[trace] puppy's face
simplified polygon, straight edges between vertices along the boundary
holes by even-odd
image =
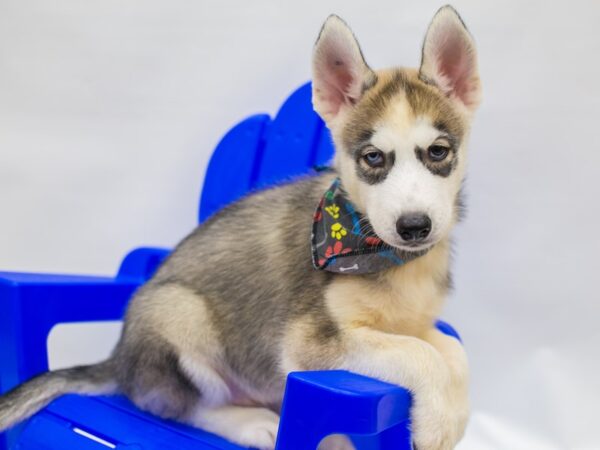
[[[391,245],[406,251],[417,251],[430,247],[446,236],[457,219],[458,198],[466,163],[466,143],[471,116],[479,102],[480,90],[474,45],[470,36],[456,12],[450,7],[444,7],[436,14],[428,30],[423,47],[423,58],[420,69],[391,69],[374,72],[365,63],[357,42],[345,23],[334,15],[326,21],[315,47],[313,67],[313,105],[331,130],[336,145],[336,163],[344,188],[357,208],[366,215],[378,236]]]

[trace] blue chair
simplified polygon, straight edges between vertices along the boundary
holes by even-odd
[[[124,259],[115,277],[32,274],[0,272],[0,392],[4,392],[40,373],[48,370],[47,337],[53,327],[61,323],[120,320],[128,301],[135,290],[149,278],[169,253],[167,249],[141,248],[132,251]],[[325,436],[335,433],[350,434],[359,450],[411,450],[408,415],[412,397],[408,391],[400,387],[345,371],[292,373],[288,375],[277,447],[281,450],[313,450]],[[326,165],[331,158],[333,151],[329,133],[311,107],[310,88],[309,84],[301,87],[286,100],[275,119],[265,115],[254,115],[241,122],[227,133],[216,148],[208,167],[200,201],[199,218],[200,223],[222,207],[252,190],[271,185],[293,176],[314,172],[316,167]],[[82,449],[86,450],[207,449],[238,450],[242,448],[204,431],[157,418],[139,410],[122,396],[102,397],[64,395],[29,420],[0,436],[0,450]],[[459,338],[448,324],[440,322],[437,327],[448,334]]]

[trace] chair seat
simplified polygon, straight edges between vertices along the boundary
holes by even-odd
[[[66,395],[59,398],[27,422],[19,439],[19,450],[66,449],[99,450],[114,449],[159,450],[204,449],[241,450],[242,448],[210,433],[171,421],[163,420],[139,410],[123,396],[101,397],[90,397],[75,395]]]

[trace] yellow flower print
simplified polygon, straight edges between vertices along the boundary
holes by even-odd
[[[336,240],[341,240],[343,236],[347,235],[347,230],[339,223],[334,223],[331,227],[331,235],[332,237],[338,239]]]
[[[340,207],[335,204],[333,204],[329,206],[324,209],[335,219],[339,219],[339,215]]]

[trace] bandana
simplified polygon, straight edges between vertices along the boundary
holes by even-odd
[[[314,215],[313,227],[311,240],[313,265],[317,269],[343,274],[363,274],[379,272],[400,265],[426,253],[427,250],[416,252],[404,252],[387,244],[376,235],[366,217],[357,212],[340,185],[340,179],[337,178],[321,199]]]

